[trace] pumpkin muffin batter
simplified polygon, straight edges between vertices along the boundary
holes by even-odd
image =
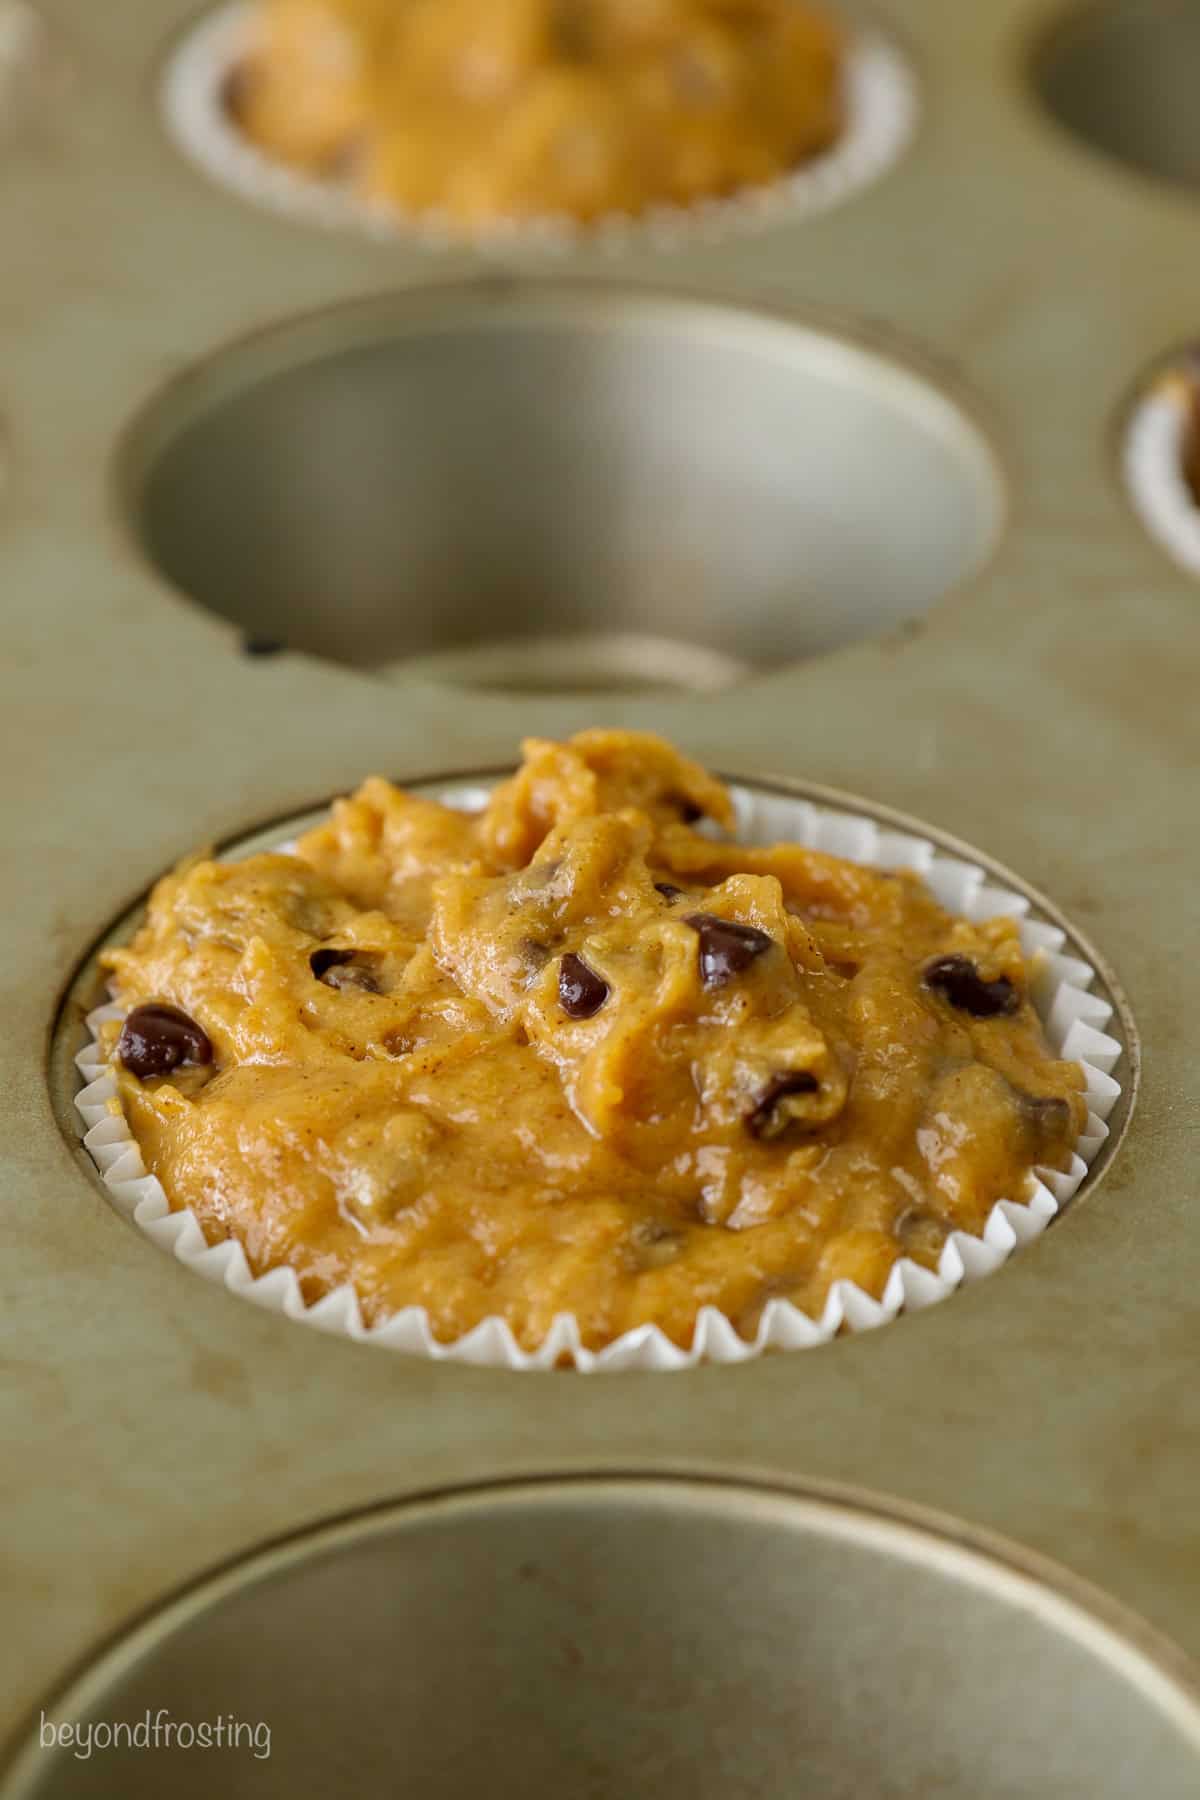
[[[188,863],[158,884],[135,942],[105,957],[128,1017],[109,1037],[122,1103],[145,1158],[175,1208],[193,1207],[211,1241],[239,1238],[255,1273],[290,1264],[310,1301],[349,1281],[370,1323],[421,1304],[439,1340],[453,1341],[490,1315],[506,1318],[523,1347],[537,1347],[558,1312],[573,1312],[591,1349],[647,1322],[687,1346],[701,1305],[714,1304],[748,1337],[775,1295],[819,1315],[831,1283],[846,1276],[877,1297],[901,1255],[933,1267],[950,1230],[979,1234],[996,1199],[1024,1197],[1034,1164],[1064,1167],[1087,1116],[1080,1068],[1052,1058],[1032,1006],[1015,924],[1005,917],[978,926],[948,915],[913,874],[885,874],[791,844],[751,849],[694,829],[701,815],[728,827],[733,808],[724,786],[654,736],[595,729],[564,743],[528,741],[521,769],[472,817],[371,779],[287,854]]]
[[[565,215],[584,221],[727,194],[774,179],[831,145],[841,128],[843,46],[838,28],[802,0],[262,0],[254,41],[229,90],[228,103],[241,128],[266,153],[320,175],[333,175],[410,213],[439,212],[461,222]]]

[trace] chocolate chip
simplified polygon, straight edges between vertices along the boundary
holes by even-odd
[[[984,980],[973,963],[963,955],[949,955],[936,960],[927,966],[924,975],[925,985],[942,996],[950,1005],[979,1019],[1015,1013],[1020,1007],[1020,995],[1011,981],[1004,975],[992,981]]]
[[[355,950],[324,947],[311,953],[309,961],[312,974],[325,985],[335,989],[355,988],[370,993],[378,993],[380,989],[373,973],[361,963],[357,963]]]
[[[576,954],[568,952],[562,957],[559,976],[559,1001],[564,1012],[573,1019],[584,1020],[592,1018],[608,998],[610,991],[609,985]]]
[[[676,797],[674,802],[678,808],[682,822],[688,825],[696,824],[705,816],[703,808],[691,800],[685,797]]]
[[[132,1009],[124,1022],[117,1046],[117,1055],[124,1066],[139,1079],[169,1074],[183,1064],[206,1065],[213,1061],[213,1049],[207,1034],[192,1018],[180,1009],[166,1003],[150,1003]]]
[[[669,882],[656,882],[654,885],[656,890],[668,904],[673,904],[678,900],[685,897],[685,890]]]
[[[723,986],[744,970],[756,959],[774,946],[774,940],[766,933],[754,927],[723,919],[709,913],[698,913],[687,916],[684,922],[696,930],[700,938],[700,968],[703,985],[709,989]]]
[[[788,1110],[780,1108],[779,1102],[791,1095],[810,1094],[819,1091],[819,1081],[810,1071],[792,1071],[779,1074],[771,1078],[745,1121],[746,1127],[754,1138],[768,1139],[780,1134],[790,1121]]]
[[[351,964],[355,953],[352,949],[323,947],[311,953],[309,960],[311,972],[316,979],[322,980],[330,969],[339,966]]]

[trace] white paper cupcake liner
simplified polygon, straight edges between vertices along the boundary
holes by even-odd
[[[559,1315],[539,1348],[522,1350],[504,1320],[490,1318],[453,1344],[435,1340],[424,1308],[408,1307],[383,1324],[365,1326],[355,1293],[346,1285],[308,1306],[293,1270],[284,1267],[255,1278],[237,1241],[209,1245],[194,1211],[172,1212],[159,1180],[148,1173],[119,1103],[117,1084],[96,1040],[101,1025],[124,1015],[120,1006],[103,1005],[88,1016],[91,1039],[75,1060],[86,1083],[75,1102],[87,1130],[83,1140],[119,1210],[150,1238],[195,1271],[266,1308],[328,1332],[426,1357],[520,1370],[553,1368],[565,1359],[581,1371],[682,1369],[702,1363],[741,1363],[771,1350],[793,1350],[828,1342],[843,1328],[862,1332],[950,1296],[960,1285],[993,1273],[1020,1246],[1038,1236],[1074,1196],[1108,1135],[1106,1122],[1122,1091],[1112,1072],[1123,1054],[1123,1043],[1106,1032],[1113,1008],[1089,990],[1095,974],[1088,964],[1066,953],[1064,931],[1031,915],[1025,897],[988,882],[981,868],[940,853],[927,839],[879,827],[870,819],[787,797],[734,788],[737,840],[751,845],[790,840],[876,868],[916,871],[945,909],[975,922],[1003,914],[1019,919],[1022,948],[1032,967],[1031,994],[1055,1055],[1082,1063],[1090,1114],[1067,1173],[1038,1168],[1028,1198],[996,1202],[980,1238],[954,1231],[943,1250],[936,1273],[906,1258],[895,1263],[880,1301],[845,1279],[834,1283],[819,1321],[779,1298],[768,1302],[754,1340],[740,1338],[727,1318],[711,1307],[701,1309],[691,1346],[681,1350],[653,1325],[632,1330],[597,1352],[583,1347],[574,1317]],[[448,805],[475,810],[487,802],[487,788],[457,787],[438,795]]]
[[[1200,505],[1192,494],[1184,474],[1184,451],[1189,422],[1189,382],[1179,371],[1170,371],[1156,381],[1140,400],[1128,422],[1124,448],[1124,469],[1128,490],[1143,523],[1159,544],[1191,573],[1200,574]]]
[[[520,246],[563,252],[584,242],[618,250],[635,241],[667,248],[687,240],[775,224],[828,210],[881,176],[899,157],[914,134],[919,108],[915,76],[897,47],[876,32],[861,32],[851,41],[845,73],[846,124],[835,144],[784,178],[735,195],[683,207],[657,207],[635,217],[617,213],[587,226],[564,216],[486,221],[468,226],[436,213],[409,215],[386,203],[364,200],[339,182],[315,177],[267,156],[239,130],[225,103],[229,80],[244,59],[252,39],[256,6],[237,0],[210,13],[180,41],[166,64],[161,93],[163,117],[175,145],[212,180],[251,202],[317,227],[364,230],[379,240],[408,240],[432,249],[465,248],[504,250]]]

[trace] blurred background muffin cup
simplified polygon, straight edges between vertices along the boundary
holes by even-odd
[[[531,246],[561,252],[586,243],[612,249],[647,243],[661,247],[800,218],[828,210],[881,176],[901,155],[916,130],[919,92],[909,64],[894,44],[873,29],[853,29],[847,38],[841,72],[842,127],[832,143],[779,178],[687,205],[653,205],[635,213],[615,211],[585,222],[563,214],[494,216],[465,220],[437,210],[406,212],[387,200],[362,196],[335,164],[323,176],[263,151],[238,124],[239,99],[259,32],[259,6],[241,1],[211,11],[180,40],[167,61],[162,84],[162,108],[168,132],[180,151],[211,179],[243,199],[317,227],[358,229],[384,240],[407,240],[430,248]]]
[[[979,1238],[957,1230],[948,1238],[935,1271],[903,1257],[894,1264],[880,1299],[845,1279],[833,1283],[820,1318],[811,1318],[787,1300],[769,1300],[754,1339],[742,1339],[727,1318],[709,1306],[700,1311],[691,1345],[674,1345],[656,1326],[640,1326],[596,1351],[583,1347],[575,1319],[561,1314],[537,1349],[522,1350],[504,1320],[491,1317],[453,1344],[435,1340],[424,1308],[407,1308],[380,1325],[365,1327],[354,1290],[343,1286],[309,1306],[292,1269],[281,1267],[255,1277],[239,1242],[209,1244],[193,1211],[172,1211],[160,1182],[147,1172],[117,1097],[117,1084],[97,1038],[103,1024],[123,1015],[119,1006],[103,1005],[89,1015],[90,1040],[76,1059],[84,1084],[75,1101],[86,1132],[83,1140],[118,1210],[149,1238],[201,1275],[274,1312],[336,1335],[432,1358],[524,1371],[570,1365],[579,1370],[671,1370],[709,1363],[739,1363],[772,1352],[825,1344],[843,1330],[864,1331],[950,1296],[959,1286],[994,1273],[1016,1249],[1040,1235],[1076,1194],[1109,1134],[1106,1122],[1123,1091],[1114,1074],[1126,1047],[1110,1030],[1112,1006],[1090,990],[1095,977],[1091,966],[1066,952],[1063,930],[1033,915],[1027,898],[989,882],[981,868],[944,854],[926,839],[879,826],[869,818],[735,785],[736,840],[750,845],[791,841],[875,868],[917,872],[942,907],[973,922],[1005,914],[1018,919],[1022,949],[1030,968],[1030,993],[1053,1054],[1082,1064],[1089,1116],[1068,1171],[1037,1168],[1028,1193],[997,1201]],[[461,786],[438,795],[445,804],[473,811],[485,804],[488,790]]]
[[[1179,563],[1193,574],[1200,574],[1200,352],[1194,351],[1177,357],[1152,383],[1136,404],[1127,425],[1124,447],[1124,472],[1129,495],[1148,532]]]

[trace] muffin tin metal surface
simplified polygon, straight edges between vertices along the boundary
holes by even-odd
[[[598,637],[675,644],[676,686],[709,686],[907,624],[988,561],[1003,527],[1004,478],[981,430],[922,377],[833,332],[808,329],[765,307],[750,311],[645,291],[612,295],[561,282],[516,289],[432,289],[334,310],[255,337],[189,372],[135,422],[119,465],[121,497],[146,553],[180,588],[248,632],[354,666],[520,688],[526,666],[533,686],[586,689],[589,679],[620,687],[624,671],[586,653]],[[488,656],[498,641],[537,646],[549,636],[577,644],[540,677],[530,655]],[[670,673],[671,657],[646,655],[644,680]]]
[[[1194,1077],[1200,996],[1195,944],[1198,604],[1195,584],[1148,541],[1122,495],[1114,446],[1123,397],[1165,348],[1194,336],[1200,214],[1188,190],[1154,183],[1078,144],[1042,111],[1031,71],[1055,14],[1047,0],[889,0],[879,13],[919,66],[926,108],[917,142],[889,177],[835,213],[743,238],[612,258],[583,248],[551,272],[537,255],[432,255],[309,230],[248,209],[199,178],[164,141],[154,95],[162,54],[189,14],[184,0],[42,0],[41,13],[73,76],[0,139],[0,409],[9,449],[0,500],[5,946],[0,1246],[7,1282],[0,1337],[6,1457],[0,1731],[16,1725],[89,1645],[206,1568],[326,1517],[438,1487],[548,1470],[690,1467],[843,1483],[1004,1535],[1105,1589],[1193,1655],[1200,1654],[1195,1496],[1200,1483]],[[725,771],[826,782],[966,838],[1047,892],[1117,972],[1146,1052],[1141,1097],[1122,1146],[1084,1201],[1004,1274],[923,1315],[808,1355],[673,1377],[531,1378],[412,1362],[296,1331],[173,1268],[109,1209],[52,1100],[47,1049],[61,999],[97,938],[177,855],[355,783],[371,767],[408,779],[511,759],[517,737],[595,722],[655,726]],[[139,548],[120,471],[127,424],[177,377],[234,343],[298,317],[439,283],[477,307],[550,281],[628,318],[651,288],[801,323],[915,367],[983,423],[1006,475],[1008,520],[986,566],[906,629],[799,662],[781,658],[720,695],[478,691],[415,676],[397,684],[305,654],[246,658],[239,631],[176,596]]]
[[[1172,1655],[1091,1594],[1047,1588],[1021,1563],[927,1532],[913,1519],[866,1510],[817,1492],[626,1477],[503,1484],[417,1497],[275,1545],[178,1596],[51,1699],[47,1715],[99,1749],[29,1747],[11,1791],[27,1800],[159,1796],[164,1762],[132,1736],[152,1720],[234,1720],[238,1753],[186,1746],[169,1754],[172,1800],[208,1800],[217,1761],[223,1795],[244,1796],[393,1792],[398,1770],[408,1791],[443,1800],[485,1792],[501,1800],[546,1794],[751,1800],[766,1794],[820,1793],[824,1800],[899,1800],[936,1793],[948,1800],[998,1800],[1045,1792],[1060,1800],[1125,1800],[1133,1793],[1188,1800],[1200,1751],[1200,1705]],[[454,1698],[431,1720],[430,1693]],[[102,1747],[123,1726],[115,1755]]]
[[[1090,0],[1055,20],[1034,58],[1034,77],[1049,114],[1101,154],[1158,178],[1193,187],[1200,182],[1200,127],[1193,98],[1200,73],[1200,16],[1187,0]]]

